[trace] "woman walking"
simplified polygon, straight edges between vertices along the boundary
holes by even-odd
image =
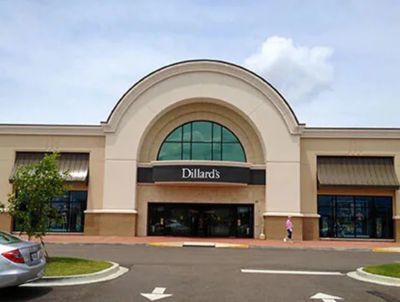
[[[287,236],[284,238],[284,242],[290,241],[289,242],[293,243],[292,239],[293,227],[293,223],[291,219],[291,215],[290,217],[289,215],[286,221],[286,226]]]

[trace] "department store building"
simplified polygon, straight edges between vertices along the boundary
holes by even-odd
[[[298,240],[315,240],[327,238],[390,240],[400,241],[400,206],[398,177],[400,170],[400,129],[364,128],[310,128],[299,122],[290,106],[280,93],[261,77],[242,67],[225,62],[208,60],[196,60],[176,63],[162,68],[146,76],[130,88],[120,99],[106,120],[95,126],[65,125],[32,125],[0,124],[0,200],[5,201],[13,188],[12,181],[16,170],[19,166],[40,160],[46,152],[60,151],[60,171],[69,170],[68,191],[52,202],[63,219],[51,223],[49,231],[59,233],[80,233],[85,235],[228,237],[259,238],[262,233],[269,239],[282,239],[285,235],[284,223],[288,215],[294,220],[294,238]],[[0,217],[0,229],[15,230],[17,226],[8,213],[2,213]]]

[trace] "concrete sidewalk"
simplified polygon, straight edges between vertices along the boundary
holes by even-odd
[[[177,237],[162,237],[152,236],[144,237],[122,236],[96,236],[74,235],[49,235],[43,238],[45,243],[50,243],[67,244],[71,243],[80,244],[122,244],[126,245],[145,244],[176,242],[207,242],[222,243],[242,245],[247,245],[251,247],[293,248],[316,249],[344,249],[342,250],[351,249],[365,250],[382,249],[388,249],[393,252],[400,251],[400,243],[392,242],[368,241],[329,240],[307,241],[294,241],[293,243],[289,243],[277,240],[242,239],[238,238],[199,238]]]

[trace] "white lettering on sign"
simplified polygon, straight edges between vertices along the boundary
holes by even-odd
[[[182,178],[185,179],[206,179],[215,180],[220,179],[221,175],[219,170],[215,169],[208,170],[204,170],[200,168],[182,168]]]

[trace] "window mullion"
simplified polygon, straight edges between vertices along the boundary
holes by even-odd
[[[193,137],[192,133],[193,131],[193,124],[191,121],[190,126],[190,139],[189,137],[190,145],[190,160],[193,160],[193,141],[192,137]]]
[[[183,133],[184,135],[183,128],[185,127],[181,126],[181,143],[180,141],[181,145],[181,160],[185,159],[184,158],[183,151],[184,140]]]
[[[221,125],[220,130],[220,157],[221,161],[225,160],[223,158],[223,135],[222,137],[223,133],[223,128]]]
[[[214,151],[213,153],[214,147],[214,123],[211,123],[211,149],[210,147],[211,151],[211,160],[214,160]]]

